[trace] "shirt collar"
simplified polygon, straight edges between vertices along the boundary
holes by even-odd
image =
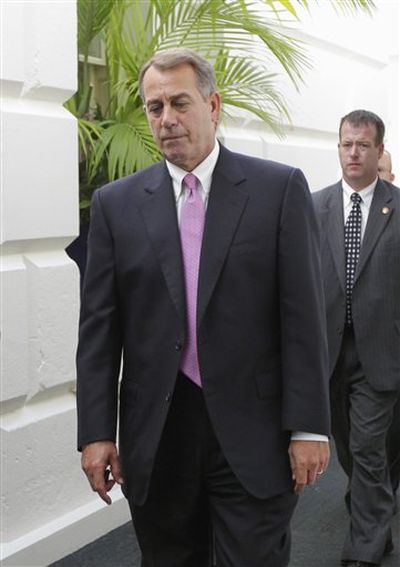
[[[373,194],[378,180],[377,176],[376,179],[369,185],[361,190],[357,192],[360,196],[365,204],[369,207],[372,201]],[[342,184],[344,200],[346,204],[351,202],[351,194],[356,191],[342,178]]]
[[[206,158],[197,166],[191,172],[198,178],[204,191],[207,196],[210,190],[212,175],[219,156],[220,146],[217,140],[215,140],[214,148]],[[170,175],[173,181],[173,185],[175,194],[176,202],[179,198],[182,190],[182,183],[183,179],[187,174],[188,172],[166,160],[166,164]]]

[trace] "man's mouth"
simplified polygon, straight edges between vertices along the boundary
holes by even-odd
[[[182,135],[176,135],[172,136],[166,136],[161,138],[162,143],[163,142],[170,141],[174,141],[179,139],[183,137]]]

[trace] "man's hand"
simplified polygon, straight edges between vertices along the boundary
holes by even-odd
[[[291,440],[289,447],[289,454],[292,473],[292,477],[294,481],[294,491],[299,494],[306,485],[314,483],[318,474],[322,474],[326,469],[328,465],[330,457],[329,442],[313,441],[309,441]]]
[[[108,441],[100,441],[85,445],[82,451],[81,465],[88,479],[93,491],[97,492],[100,497],[109,505],[113,502],[108,494],[116,482],[123,485],[120,463],[115,443]],[[112,478],[108,478],[111,471]]]

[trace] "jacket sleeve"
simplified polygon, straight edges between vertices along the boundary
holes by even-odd
[[[88,258],[83,287],[79,331],[79,342],[77,354],[77,398],[78,420],[78,449],[88,443],[101,440],[115,440],[117,424],[118,382],[122,348],[119,305],[116,285],[114,248],[112,234],[102,207],[100,190],[94,194],[91,209],[91,219],[88,240]]]
[[[329,435],[330,429],[328,355],[326,329],[326,322],[320,256],[319,232],[311,196],[305,177],[300,170],[293,170],[289,177],[281,213],[279,241],[279,281],[282,359],[283,395],[282,423],[284,429]]]

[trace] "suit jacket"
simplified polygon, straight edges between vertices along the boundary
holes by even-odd
[[[197,319],[199,361],[205,400],[212,424],[225,456],[244,487],[256,497],[266,497],[287,490],[292,484],[287,451],[291,430],[329,433],[327,354],[317,223],[306,181],[301,171],[279,164],[232,153],[222,146],[213,175],[207,209],[200,264]],[[164,161],[102,188],[94,194],[89,240],[88,261],[83,293],[78,354],[78,390],[79,446],[96,440],[115,439],[119,406],[119,447],[128,498],[139,505],[145,500],[155,455],[170,403],[185,341],[185,298],[178,222],[172,184]],[[119,405],[118,388],[121,354],[123,365]]]
[[[352,309],[354,332],[358,354],[367,379],[376,390],[392,390],[400,388],[400,190],[391,184],[382,180],[378,180],[373,197],[356,270],[352,298]],[[314,201],[322,232],[322,259],[327,315],[328,338],[330,361],[330,373],[334,370],[340,350],[345,323],[345,267],[343,199],[341,181],[333,185],[313,194]]]

